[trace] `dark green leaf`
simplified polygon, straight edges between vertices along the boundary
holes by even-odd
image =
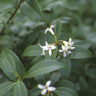
[[[4,71],[7,76],[13,80],[17,78],[15,78],[17,75],[22,78],[24,76],[25,72],[25,70],[21,62],[14,52],[11,51],[7,49],[4,49],[1,54],[1,59],[0,57],[1,63],[1,67],[3,71]],[[10,76],[11,76],[12,77],[10,77]],[[19,77],[19,79],[20,79],[20,78]]]
[[[23,55],[24,56],[40,56],[42,52],[42,49],[38,46],[40,45],[32,45],[28,47],[24,50]]]
[[[4,96],[4,94],[5,94],[13,88],[15,83],[11,82],[6,82],[1,84],[0,85],[0,96]]]
[[[91,58],[93,57],[93,55],[89,50],[84,48],[80,46],[75,46],[75,48],[76,49],[72,50],[72,54],[70,56],[71,59],[78,59]]]
[[[45,59],[47,60],[43,60],[38,63],[30,68],[28,72],[27,71],[27,75],[25,75],[25,78],[30,78],[40,75],[54,71],[64,67],[61,63],[55,60],[53,60],[47,59],[49,60]]]
[[[28,94],[27,89],[22,81],[18,81],[15,86],[14,89],[14,96],[28,96]]]

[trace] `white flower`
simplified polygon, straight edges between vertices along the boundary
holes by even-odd
[[[47,45],[43,46],[39,44],[40,47],[42,48],[43,52],[41,55],[45,55],[45,51],[48,50],[49,50],[49,54],[51,57],[52,53],[52,50],[56,48],[57,47],[51,44],[48,44],[46,40],[46,44]]]
[[[59,50],[59,52],[63,52],[63,56],[66,57],[68,53],[69,55],[71,53],[70,49],[71,50],[75,49],[75,47],[72,47],[74,43],[74,41],[73,43],[71,38],[69,38],[69,42],[65,41],[63,41],[64,45],[62,45],[62,50]]]
[[[45,35],[48,31],[53,35],[55,34],[53,30],[53,29],[55,26],[56,25],[51,25],[49,29],[48,27],[45,31]]]
[[[57,89],[54,87],[50,86],[51,82],[52,81],[47,81],[45,86],[40,84],[39,83],[38,88],[43,89],[41,92],[42,95],[45,95],[47,91],[51,92],[49,91],[55,91]]]

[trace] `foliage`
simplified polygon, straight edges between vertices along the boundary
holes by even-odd
[[[45,95],[48,96],[96,96],[96,64],[95,66],[96,58],[96,20],[95,21],[96,14],[95,10],[96,0],[0,0],[0,96],[42,96],[41,91],[43,91],[38,88],[38,84],[46,85],[45,83],[51,80],[53,85],[56,89],[52,93],[48,88]],[[65,51],[64,47],[68,47],[68,50]]]

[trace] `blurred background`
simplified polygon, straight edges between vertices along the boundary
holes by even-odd
[[[5,25],[6,27],[6,29],[0,35],[0,53],[4,48],[8,48],[12,50],[22,59],[23,63],[25,63],[29,60],[24,60],[24,58],[22,58],[22,53],[25,48],[29,45],[33,44],[37,44],[39,42],[42,44],[44,44],[45,39],[44,35],[44,31],[49,25],[54,24],[55,21],[59,19],[62,25],[62,30],[59,38],[63,40],[68,40],[69,37],[72,37],[75,42],[76,45],[79,45],[90,50],[94,55],[94,58],[87,59],[81,60],[71,60],[72,64],[72,71],[69,75],[64,77],[64,78],[73,81],[76,86],[76,90],[78,91],[79,95],[80,96],[96,96],[96,58],[95,60],[96,54],[96,0],[38,0],[39,4],[40,4],[41,10],[43,13],[45,18],[43,21],[42,19],[38,14],[33,11],[35,10],[30,10],[30,9],[26,3],[27,2],[23,2],[20,7],[13,19],[12,19],[10,23],[8,22],[6,26],[6,23],[8,19],[9,19],[11,15],[17,7],[20,1],[18,0],[0,0],[0,32]],[[0,76],[0,84],[8,79],[6,76],[5,77],[2,71],[0,70],[1,75]]]

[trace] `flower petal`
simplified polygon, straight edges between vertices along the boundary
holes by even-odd
[[[59,50],[59,52],[63,52],[63,50]]]
[[[41,92],[42,95],[45,95],[47,91],[47,89],[43,89]]]
[[[51,91],[55,91],[57,89],[54,87],[48,87],[48,90]]]
[[[43,51],[41,55],[45,55],[45,50],[43,48]]]
[[[52,50],[50,48],[49,50],[49,54],[51,57],[52,53]]]
[[[49,30],[49,29],[48,27],[45,31],[45,35]]]
[[[38,88],[43,89],[45,88],[45,86],[40,84],[39,83]]]
[[[55,25],[51,25],[50,28],[51,29],[55,27]]]
[[[63,52],[63,56],[66,57],[67,55],[67,53],[65,52]]]
[[[49,87],[51,83],[51,81],[47,81],[46,84],[47,87]]]
[[[70,44],[72,42],[72,38],[70,36],[69,40]]]
[[[43,46],[42,45],[38,43],[41,48],[43,48]]]
[[[72,50],[76,48],[74,47],[69,48],[72,49]]]
[[[53,45],[49,46],[52,48],[50,49],[55,49],[57,47]]]
[[[50,31],[53,36],[55,34],[53,30],[52,29],[48,30]]]
[[[47,41],[45,42],[47,47],[49,47],[49,45]]]

